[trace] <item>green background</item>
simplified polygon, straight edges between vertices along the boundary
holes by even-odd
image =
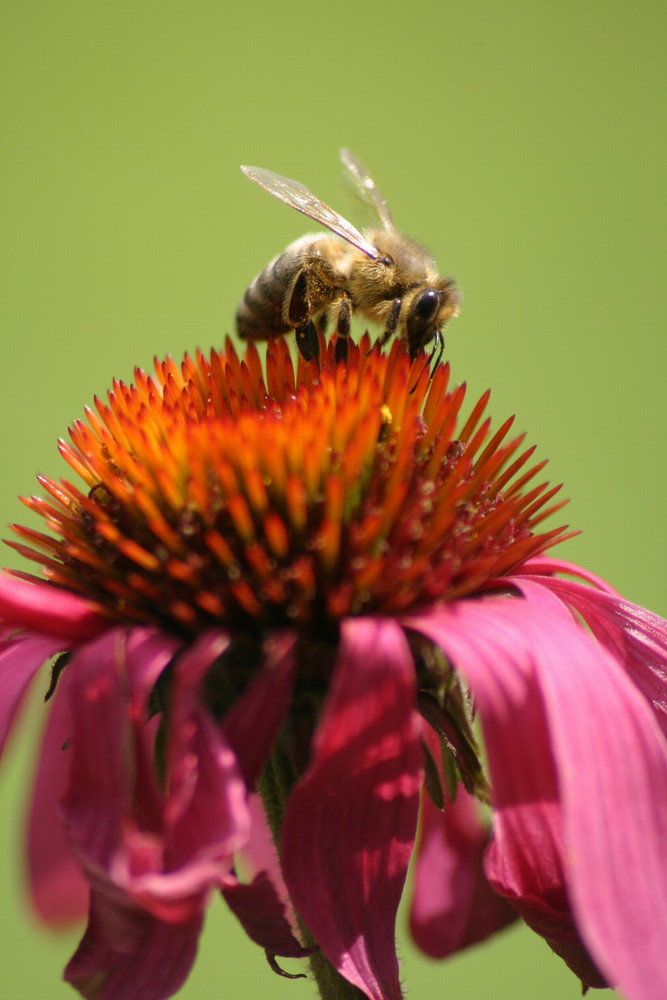
[[[664,502],[665,492],[665,16],[657,2],[396,2],[205,3],[4,0],[0,5],[0,172],[1,522],[35,523],[15,498],[34,489],[34,474],[66,475],[54,444],[93,396],[157,356],[221,344],[245,285],[272,255],[305,230],[303,219],[244,180],[237,165],[256,164],[299,179],[344,213],[350,208],[339,185],[338,149],[346,145],[368,165],[388,198],[400,226],[431,248],[443,271],[455,274],[465,297],[462,313],[446,333],[455,379],[468,380],[475,395],[492,386],[492,411],[499,421],[513,412],[572,500],[567,519],[584,533],[559,552],[604,576],[631,599],[666,615]],[[33,926],[21,893],[20,822],[32,735],[29,724],[10,747],[1,775],[0,886],[3,995],[15,1000],[72,996],[59,978],[77,935],[55,936]],[[577,999],[580,985],[540,941],[524,930],[516,930],[445,965],[427,962],[402,937],[405,981],[412,997]],[[279,980],[217,902],[211,909],[197,967],[180,995],[184,998],[312,998],[310,984]],[[8,549],[6,565],[19,565]]]

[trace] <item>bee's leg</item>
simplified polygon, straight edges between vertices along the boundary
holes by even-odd
[[[310,319],[311,313],[308,291],[308,280],[306,271],[302,268],[297,273],[293,282],[286,295],[283,311],[285,321],[292,327],[298,330]]]
[[[315,361],[319,364],[319,339],[317,330],[313,322],[309,319],[301,326],[296,328],[296,341],[298,349],[301,355],[306,362]]]
[[[398,323],[402,306],[402,299],[398,298],[393,301],[385,329],[376,342],[375,346],[383,347],[395,333]]]
[[[319,360],[319,343],[317,331],[311,317],[309,295],[308,272],[303,268],[298,271],[286,297],[283,311],[286,322],[295,329],[298,350],[305,361]]]
[[[350,335],[352,309],[350,299],[345,296],[341,298],[338,314],[337,327],[337,338],[335,346],[335,359],[338,364],[347,360],[348,352],[348,343]]]
[[[287,290],[283,303],[283,317],[287,325],[295,329],[298,348],[305,361],[319,360],[319,344],[318,333],[312,318],[325,311],[335,297],[335,293],[337,278],[329,262],[319,255],[315,254],[304,259],[302,267],[295,273],[293,282]]]

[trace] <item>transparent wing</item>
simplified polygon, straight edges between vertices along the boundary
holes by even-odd
[[[241,166],[241,170],[248,177],[275,197],[317,222],[356,247],[372,259],[378,259],[382,254],[349,222],[310,192],[307,188],[298,182],[281,176],[273,172],[250,166]]]
[[[391,213],[386,201],[363,164],[346,149],[342,149],[340,153],[341,161],[349,173],[361,197],[377,214],[385,230],[395,230],[395,224]]]

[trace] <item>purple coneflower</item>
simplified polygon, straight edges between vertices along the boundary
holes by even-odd
[[[566,529],[542,530],[542,521],[561,506],[508,421],[495,431],[485,417],[486,395],[463,419],[464,387],[449,388],[447,365],[428,375],[422,357],[412,364],[398,342],[386,356],[365,341],[337,366],[330,344],[320,371],[301,362],[295,375],[284,341],[270,344],[265,368],[251,345],[242,361],[233,349],[157,365],[152,379],[137,369],[133,387],[116,382],[108,399],[73,427],[60,452],[85,486],[41,480],[48,497],[25,502],[47,522],[48,534],[17,526],[19,551],[42,565],[46,582],[19,573],[0,579],[0,736],[3,740],[25,691],[40,667],[52,660],[48,715],[33,798],[29,842],[34,903],[45,920],[65,920],[87,909],[89,925],[65,975],[84,997],[100,1000],[159,1000],[175,993],[192,967],[206,902],[218,890],[279,972],[278,956],[308,957],[323,998],[401,998],[394,923],[411,855],[418,844],[411,926],[417,944],[440,958],[485,938],[520,914],[589,986],[616,985],[629,1000],[662,1000],[667,994],[667,622],[627,602],[593,575],[544,555]],[[486,754],[477,748],[475,718],[480,722]],[[492,807],[492,834],[478,804]]]

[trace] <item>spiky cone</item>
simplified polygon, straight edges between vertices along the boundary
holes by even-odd
[[[665,886],[663,851],[657,847],[665,806],[647,805],[649,787],[667,788],[667,756],[646,648],[665,654],[665,623],[623,602],[602,582],[543,555],[566,529],[540,530],[544,519],[562,506],[508,420],[494,431],[483,398],[462,416],[465,388],[450,388],[447,365],[428,373],[423,356],[412,364],[399,342],[385,355],[364,340],[341,365],[323,344],[321,368],[300,363],[295,373],[284,340],[269,345],[265,365],[252,344],[241,360],[233,349],[158,364],[152,378],[137,369],[132,387],[120,383],[73,427],[60,452],[84,485],[40,480],[49,498],[25,501],[46,523],[48,533],[16,526],[18,551],[41,564],[47,583],[5,578],[0,585],[0,612],[7,629],[3,657],[13,680],[5,696],[7,719],[37,667],[59,652],[33,812],[29,851],[43,858],[32,892],[43,916],[57,918],[86,882],[90,891],[89,927],[65,974],[86,998],[152,1000],[173,995],[191,967],[206,900],[218,887],[246,929],[271,957],[309,955],[323,996],[397,1000],[401,995],[393,926],[424,801],[411,928],[428,953],[444,955],[479,940],[521,913],[588,985],[621,984],[630,998],[657,997],[655,983],[667,984],[662,948],[646,961],[646,928],[661,910],[655,886]],[[622,821],[612,830],[605,818],[620,783],[632,802],[649,812],[649,850]],[[609,915],[635,891],[620,869],[629,856],[641,870],[646,904],[636,932]],[[260,790],[278,851],[265,844],[254,792]],[[472,722],[479,713],[488,753],[488,776],[479,757]],[[475,799],[494,805],[494,840],[475,809]],[[581,750],[603,745],[610,762],[582,765]],[[235,876],[240,852],[256,875],[247,885]],[[614,871],[604,888],[589,872]],[[54,797],[66,822],[56,834]],[[578,575],[590,585],[563,580],[561,574]]]

